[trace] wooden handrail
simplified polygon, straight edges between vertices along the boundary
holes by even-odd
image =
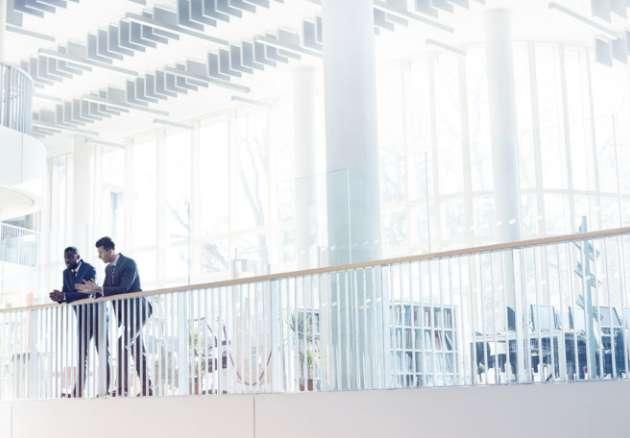
[[[469,256],[477,254],[488,253],[532,247],[558,244],[576,241],[592,240],[625,235],[630,235],[630,226],[612,229],[523,240],[431,253],[384,259],[366,262],[356,263],[263,275],[176,287],[158,289],[128,294],[123,294],[95,299],[86,299],[69,305],[105,302],[137,297],[148,297],[171,293],[177,293],[203,289],[213,289],[230,286],[272,281],[281,279],[331,273],[413,262]],[[60,305],[53,303],[39,305],[0,309],[0,313],[27,311],[52,308]]]

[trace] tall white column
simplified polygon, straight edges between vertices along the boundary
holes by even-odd
[[[365,261],[379,257],[380,218],[378,168],[375,49],[374,38],[373,1],[369,0],[342,1],[336,0],[323,0],[323,27],[327,149],[327,174],[329,258],[331,264]]]
[[[296,231],[298,268],[302,269],[312,267],[317,241],[317,216],[316,193],[317,180],[316,171],[316,137],[315,114],[315,98],[316,68],[308,66],[304,66],[296,69],[293,76],[293,97],[295,173]]]
[[[380,255],[380,221],[377,132],[377,110],[373,4],[372,0],[323,0],[323,23],[327,172],[327,189],[329,262],[334,265],[378,259]],[[336,390],[374,387],[383,370],[373,365],[382,359],[371,347],[382,344],[384,330],[375,330],[376,321],[382,318],[383,307],[382,288],[375,287],[370,276],[346,277],[331,277],[329,307],[322,310],[322,319],[330,319],[330,331],[322,332],[322,344],[331,345],[331,351],[325,351],[323,356],[332,358],[331,368],[325,371],[331,375],[326,379]]]
[[[519,218],[520,190],[518,166],[518,149],[517,118],[513,58],[513,43],[511,29],[511,12],[505,9],[494,9],[485,13],[486,56],[487,62],[490,121],[490,131],[492,147],[493,176],[497,225],[496,238],[501,242],[520,240],[520,225]],[[517,301],[514,261],[512,252],[505,252],[501,258],[501,271],[495,274],[503,282],[502,299],[498,303],[504,304],[509,329],[514,330],[522,337],[529,329],[526,304],[526,290],[521,289],[522,298]],[[530,367],[526,338],[517,344],[518,352],[518,362],[516,366],[519,380],[527,381]]]
[[[74,142],[73,157],[73,218],[72,230],[73,240],[72,244],[78,247],[80,253],[85,256],[91,255],[93,251],[94,210],[95,159],[95,146],[87,143],[85,138],[77,135]]]
[[[6,24],[7,0],[0,0],[0,63],[4,62],[5,54],[5,46]]]
[[[504,9],[486,11],[485,23],[490,119],[490,128],[493,156],[493,169],[497,223],[497,237],[501,242],[519,240],[519,188],[517,134],[517,111],[516,107],[511,26],[511,12]]]

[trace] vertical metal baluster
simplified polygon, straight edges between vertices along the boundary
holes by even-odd
[[[252,319],[254,316],[252,309],[256,299],[252,295],[253,283],[248,283],[246,287],[246,295],[247,293],[246,306],[247,310],[246,317],[246,343],[247,347],[246,354],[247,367],[249,375],[249,381],[246,387],[249,393],[253,392],[255,387],[254,383],[256,378],[255,377],[254,364],[255,362],[252,357],[252,339],[253,335],[252,326]]]
[[[351,386],[351,375],[353,363],[350,359],[352,346],[350,344],[351,322],[352,315],[350,307],[351,307],[349,294],[350,282],[348,278],[348,272],[346,271],[341,272],[343,278],[344,304],[345,332],[343,337],[345,353],[345,376],[344,381],[347,390],[353,389]]]
[[[169,294],[170,301],[168,309],[170,310],[170,334],[169,339],[174,340],[178,340],[179,338],[178,301],[175,293]],[[168,379],[169,383],[168,388],[169,390],[168,395],[176,395],[178,391],[178,383],[176,377],[179,371],[178,366],[179,360],[174,358],[171,360],[167,361],[169,370]]]
[[[573,329],[574,371],[575,375],[574,376],[575,380],[579,380],[581,363],[580,362],[579,357],[578,330],[576,324],[578,316],[577,311],[577,300],[575,292],[573,271],[570,267],[575,265],[573,258],[571,257],[572,253],[570,243],[565,245],[563,245],[566,251],[566,259],[569,260],[570,265],[567,271],[570,295],[570,301],[572,305]]]
[[[566,344],[566,334],[568,323],[568,321],[565,322],[563,316],[561,319],[560,334],[560,338],[558,342],[559,354],[559,360],[560,382],[567,383],[567,367]],[[556,262],[557,268],[556,268],[558,280],[558,292],[560,301],[561,317],[564,313],[565,307],[561,276],[560,259],[560,245],[554,245],[556,256]]]
[[[98,304],[94,304],[95,299],[91,299],[92,303],[89,305],[91,315],[90,319],[92,327],[89,339],[89,343],[93,343],[90,365],[93,370],[92,387],[92,397],[98,397],[100,391],[99,384],[103,370],[99,365],[100,356],[102,353],[97,349],[98,345],[97,338],[98,325],[97,323],[99,319],[98,308]]]
[[[368,285],[368,278],[367,271],[372,269],[367,267],[360,270],[362,277],[362,302],[361,309],[363,317],[363,346],[362,350],[363,354],[364,372],[364,384],[363,389],[373,389],[373,364],[374,358],[369,353],[370,344],[373,337],[370,336],[368,324],[368,316],[371,314],[370,309],[370,304],[367,297]],[[313,326],[312,333],[314,339],[315,329],[315,314],[313,314]],[[313,338],[313,346],[315,342]]]
[[[233,344],[233,350],[235,355],[231,364],[234,368],[229,381],[230,389],[230,393],[239,393],[239,388],[238,384],[240,377],[240,362],[242,358],[242,354],[236,355],[242,348],[242,339],[241,341],[242,331],[240,325],[240,310],[239,305],[241,297],[240,286],[236,285],[228,287],[229,304],[231,333],[230,338]]]
[[[88,360],[87,336],[88,324],[87,306],[82,299],[79,306],[80,312],[80,319],[81,321],[79,327],[79,351],[80,365],[78,372],[79,378],[81,382],[81,393],[79,394],[79,398],[84,398],[89,397],[89,386],[88,381],[89,377]]]
[[[153,315],[149,315],[149,299],[148,295],[144,300],[140,301],[138,305],[141,305],[139,318],[143,321],[141,328],[142,340],[141,349],[144,345],[145,357],[141,362],[141,373],[143,377],[141,380],[142,389],[140,390],[145,394],[151,396],[150,387],[152,392],[156,390],[150,385],[149,382],[153,382],[151,375],[151,351],[147,342],[152,337],[149,335],[150,325],[151,327],[150,320]],[[146,328],[148,324],[149,329]]]
[[[480,310],[481,322],[483,337],[484,362],[484,366],[486,373],[486,379],[485,383],[488,384],[488,377],[490,372],[489,367],[489,358],[488,345],[489,337],[487,332],[485,316],[484,284],[483,275],[483,254],[477,254],[479,279],[479,296]]]
[[[202,309],[202,314],[201,318],[203,322],[202,327],[203,337],[200,348],[203,352],[201,357],[203,361],[203,365],[201,369],[202,376],[200,378],[199,386],[201,394],[208,394],[213,388],[206,389],[206,380],[209,380],[210,369],[209,364],[212,360],[208,353],[208,338],[209,330],[212,330],[212,325],[214,318],[210,315],[214,308],[212,304],[213,296],[215,294],[215,290],[211,289],[202,289],[200,298]],[[220,363],[218,363],[219,367],[214,370],[215,375],[218,375],[218,369],[220,369]],[[217,346],[216,352],[220,351],[218,344]]]
[[[538,377],[541,383],[543,380],[542,371],[544,367],[544,353],[542,341],[541,316],[540,312],[541,308],[541,302],[539,290],[540,280],[538,272],[539,271],[537,254],[538,252],[536,247],[533,247],[532,250],[534,258],[535,299],[536,305],[535,317],[532,311],[532,318],[535,318],[535,328],[538,346]]]
[[[438,334],[438,340],[441,334],[441,345],[437,346],[440,348],[435,353],[440,365],[440,380],[435,384],[438,386],[445,386],[445,360],[446,355],[445,353],[446,335],[444,328],[446,306],[444,302],[444,291],[442,279],[442,259],[438,258],[434,260],[437,264],[438,270],[438,288],[440,295],[438,308],[440,309],[440,319],[435,321],[435,333]],[[437,369],[433,372],[437,376]]]
[[[60,311],[60,307],[56,306],[53,309],[53,351],[51,355],[52,381],[51,398],[56,399],[59,395],[60,392],[59,387],[59,344],[60,336],[58,323],[58,319]],[[1,359],[1,348],[0,350],[0,361]],[[1,388],[0,390],[0,396],[1,394]]]
[[[629,350],[628,345],[628,340],[627,329],[629,321],[626,320],[626,303],[625,299],[626,295],[626,289],[625,274],[624,270],[625,262],[621,249],[623,244],[623,236],[617,236],[615,239],[617,251],[617,260],[619,280],[622,315],[622,326],[621,330],[623,343],[624,371],[624,376],[627,380],[630,372],[628,360],[628,354]]]
[[[240,305],[239,308],[239,320],[240,350],[240,371],[239,369],[241,383],[240,388],[240,393],[246,393],[247,391],[245,377],[246,379],[246,362],[247,358],[246,341],[247,331],[245,327],[248,322],[248,316],[246,312],[246,286],[240,284],[238,288]]]
[[[593,247],[592,278],[594,282],[592,289],[594,296],[592,300],[596,316],[600,322],[602,317],[600,314],[601,306],[600,308],[599,288],[597,284],[598,278],[599,278],[595,253],[596,255],[595,240],[590,240]],[[600,349],[597,356],[598,358],[599,380],[603,380],[605,377],[604,373],[605,373],[604,365],[603,361],[605,352],[603,346],[604,333],[601,329],[601,321],[600,323],[600,337],[599,341],[600,345]],[[613,321],[611,317],[610,340],[612,345]]]
[[[256,359],[255,363],[257,364],[255,372],[257,381],[256,386],[256,393],[260,393],[264,391],[264,383],[267,377],[267,360],[266,339],[267,327],[264,323],[265,316],[270,310],[265,305],[266,293],[266,286],[269,282],[256,282],[254,286],[255,300],[254,314],[256,326],[255,330],[256,338]]]
[[[501,339],[500,338],[496,322],[496,313],[497,309],[496,298],[497,292],[496,292],[494,263],[495,253],[490,252],[488,254],[490,261],[490,286],[491,302],[490,306],[491,310],[491,315],[492,335],[495,349],[494,350],[494,374],[495,384],[502,384],[501,377],[498,354],[498,345]]]
[[[321,379],[319,375],[321,366],[321,357],[320,348],[321,332],[320,328],[321,320],[321,300],[320,296],[321,286],[320,277],[318,276],[311,276],[311,289],[310,293],[311,301],[310,306],[312,310],[311,329],[311,347],[313,350],[313,360],[312,364],[313,368],[313,391],[319,391],[321,387],[319,387]],[[314,285],[317,281],[317,286]]]
[[[335,390],[339,391],[343,390],[342,354],[341,351],[343,347],[342,344],[341,326],[342,322],[341,317],[342,300],[341,295],[341,281],[339,272],[336,271],[331,274],[335,279],[334,283],[335,290],[334,294],[336,311],[336,318],[334,324],[334,328],[332,325],[331,327],[333,335],[337,338],[335,343],[332,345],[335,350],[333,355],[334,359],[335,373]]]
[[[272,380],[271,378],[273,366],[272,364],[275,358],[273,354],[273,343],[271,337],[273,322],[274,309],[272,303],[273,303],[272,294],[272,280],[263,282],[261,290],[262,296],[262,333],[263,338],[262,347],[262,358],[264,365],[264,377],[262,382],[263,388],[263,392],[272,392]]]
[[[459,381],[460,385],[473,384],[474,380],[471,375],[471,381],[467,381],[466,374],[471,367],[467,362],[467,358],[469,358],[469,353],[465,346],[468,345],[464,331],[464,321],[467,314],[465,311],[465,306],[463,288],[462,256],[457,258],[458,276],[458,290],[460,314],[457,319],[459,328],[459,335],[454,337],[454,342],[456,342],[460,351],[459,356],[461,357],[460,361],[460,377]],[[472,295],[472,290],[468,292]],[[473,345],[471,337],[471,341],[470,345]],[[454,313],[452,317],[456,317]]]
[[[399,376],[402,369],[402,353],[400,349],[396,333],[400,326],[401,314],[400,300],[394,280],[394,268],[391,264],[386,266],[388,275],[389,285],[389,298],[386,302],[388,306],[387,311],[390,315],[394,315],[395,311],[398,317],[394,316],[386,329],[390,331],[390,337],[391,341],[388,353],[390,356],[394,358],[394,366],[392,369],[392,375],[388,377],[392,380],[393,387],[397,388],[401,386]],[[400,361],[397,360],[400,356]]]
[[[404,264],[401,264],[400,268],[402,272],[403,266],[407,268],[407,281],[404,281],[404,276],[401,278],[401,289],[407,289],[404,293],[404,300],[407,306],[409,306],[409,325],[404,329],[409,331],[409,347],[404,347],[409,349],[411,370],[411,378],[406,378],[405,386],[417,386],[418,366],[416,359],[416,327],[414,319],[414,311],[416,307],[416,304],[412,297],[413,283],[413,277],[411,268],[412,262],[410,261]],[[403,282],[406,284],[406,288],[402,287]]]
[[[233,304],[234,332],[234,336],[238,341],[238,346],[237,351],[240,353],[235,362],[236,372],[236,378],[234,388],[235,392],[242,393],[244,392],[244,374],[245,370],[244,365],[245,356],[244,351],[245,348],[244,343],[244,294],[242,285],[236,285],[231,288],[236,295]]]
[[[422,271],[423,261],[421,260],[409,265],[409,274],[411,279],[413,279],[413,272],[412,267],[416,265],[418,278],[417,287],[411,288],[412,298],[412,302],[416,304],[418,317],[416,320],[413,310],[412,313],[414,335],[413,333],[414,343],[414,360],[416,363],[414,380],[416,381],[416,386],[420,387],[425,385],[426,377],[426,363],[425,356],[426,352],[424,344],[424,297],[423,276]],[[417,291],[417,296],[412,292]]]
[[[592,315],[587,314],[587,306],[589,298],[587,294],[588,289],[585,269],[586,263],[586,247],[587,241],[582,239],[582,248],[580,256],[581,257],[582,275],[582,287],[584,308],[586,335],[586,349],[587,353],[586,358],[587,373],[584,377],[590,380],[594,377],[594,373],[593,368],[597,365],[592,363],[592,359],[591,354],[595,354],[590,350],[592,349],[591,342],[592,333],[591,330],[591,325]],[[591,298],[591,305],[592,303],[592,296]]]
[[[293,326],[293,332],[290,336],[290,377],[289,384],[292,392],[298,392],[300,387],[295,385],[298,378],[298,363],[297,365],[299,350],[299,344],[296,325],[297,323],[297,305],[296,301],[297,297],[297,281],[295,278],[289,279],[286,280],[287,284],[287,297],[288,319]],[[293,283],[293,288],[291,291],[291,283]]]
[[[68,336],[69,334],[67,329],[68,311],[68,304],[63,304],[61,308],[60,333],[61,351],[60,350],[61,356],[60,372],[61,374],[61,387],[57,396],[61,396],[61,393],[67,390],[66,370],[68,342]]]
[[[461,384],[461,378],[460,376],[463,369],[460,363],[460,356],[458,353],[459,348],[458,341],[456,334],[457,330],[456,307],[453,297],[453,272],[451,264],[452,258],[446,259],[447,267],[448,286],[449,294],[450,318],[450,327],[446,327],[446,315],[444,315],[444,324],[445,334],[444,343],[446,351],[445,356],[451,359],[447,363],[452,361],[453,367],[449,381],[451,385]],[[449,332],[452,336],[452,352],[448,350],[448,344],[446,341],[446,329],[449,329]]]
[[[322,274],[315,274],[317,284],[315,297],[316,303],[315,305],[318,311],[318,316],[314,323],[316,324],[313,330],[313,334],[317,333],[317,340],[313,339],[314,345],[316,349],[318,361],[316,368],[316,373],[315,377],[317,385],[317,391],[321,391],[328,388],[324,380],[329,374],[325,369],[326,355],[326,348],[323,344],[324,337],[323,336],[322,326],[324,319],[325,312],[324,307],[325,307],[324,303],[326,299],[323,291],[322,278]]]
[[[506,376],[506,383],[511,383],[514,376],[512,374],[511,345],[511,340],[510,327],[508,315],[508,299],[507,295],[508,291],[506,276],[510,273],[506,274],[505,263],[506,265],[505,257],[511,255],[511,249],[506,251],[501,251],[496,255],[500,256],[500,269],[501,287],[500,285],[501,294],[500,313],[505,329],[505,346],[506,354],[504,367]],[[510,259],[510,266],[512,271],[509,279],[507,280],[511,281],[510,288],[510,292],[514,301],[514,311],[516,311],[516,301],[515,272],[513,258]],[[510,251],[510,255],[505,253]]]
[[[339,322],[340,310],[338,291],[338,276],[336,272],[323,274],[323,283],[327,293],[327,298],[329,309],[327,321],[328,338],[327,349],[327,375],[328,379],[326,387],[327,390],[340,390],[339,382],[340,376],[339,357],[340,353],[338,339],[339,332],[336,328]]]
[[[351,270],[346,272],[346,275],[352,276],[349,281],[352,292],[351,309],[351,318],[350,322],[354,333],[354,359],[355,389],[362,389],[361,379],[362,375],[362,364],[359,347],[361,342],[360,335],[359,313],[358,294],[358,287],[357,270]]]
[[[211,296],[211,307],[210,312],[212,316],[210,322],[212,326],[216,322],[216,330],[213,335],[215,339],[211,339],[211,342],[216,342],[217,356],[217,368],[215,371],[215,378],[212,385],[218,396],[222,391],[222,377],[223,367],[222,363],[224,351],[228,347],[223,345],[224,341],[227,345],[227,341],[224,336],[223,324],[224,319],[227,319],[227,311],[224,310],[223,305],[223,287],[216,290],[210,290]]]
[[[547,301],[549,301],[545,304],[550,306],[551,310],[549,317],[550,321],[549,345],[550,351],[551,373],[552,371],[551,377],[554,382],[557,379],[556,370],[555,343],[559,341],[558,331],[556,328],[556,314],[551,295],[552,295],[551,282],[549,274],[549,265],[548,246],[544,246],[540,248],[543,253],[543,266],[545,277],[545,281],[547,293]],[[560,291],[558,291],[559,295]]]
[[[163,394],[163,382],[162,378],[163,374],[163,366],[162,368],[164,345],[165,340],[164,333],[164,322],[166,315],[163,308],[164,300],[165,295],[160,295],[152,302],[153,306],[154,318],[157,318],[156,323],[152,332],[151,340],[152,348],[155,355],[154,364],[155,362],[153,380],[153,390],[154,396],[158,397]]]
[[[144,384],[142,376],[141,366],[142,360],[140,360],[140,364],[137,363],[137,357],[141,355],[142,352],[140,342],[142,340],[141,331],[142,327],[140,324],[141,318],[138,319],[140,311],[139,302],[140,298],[128,298],[128,305],[130,312],[130,322],[131,326],[130,333],[130,348],[128,354],[129,358],[134,362],[134,369],[129,373],[132,375],[137,377],[139,381],[139,393],[142,398],[143,394],[143,386]],[[129,395],[130,397],[135,395],[135,388],[132,392],[131,387]],[[137,376],[137,370],[140,370],[140,374]],[[133,334],[133,340],[131,338]]]
[[[611,324],[610,330],[611,350],[612,379],[617,378],[616,353],[616,334],[615,332],[617,328],[615,324],[616,319],[613,319],[613,300],[611,297],[611,286],[609,271],[608,254],[608,250],[606,242],[606,237],[602,241],[604,257],[604,261],[606,280],[606,286],[609,311],[609,320]]]
[[[55,388],[55,352],[56,348],[55,317],[56,309],[49,305],[46,310],[48,314],[48,325],[49,333],[48,331],[49,346],[47,364],[47,399],[55,398],[54,394]]]
[[[296,298],[296,303],[300,302],[301,311],[298,311],[297,315],[302,317],[297,326],[298,332],[298,344],[301,336],[302,338],[302,347],[298,346],[298,350],[302,349],[302,354],[301,379],[304,393],[308,391],[308,381],[307,358],[308,354],[307,327],[306,323],[308,316],[307,317],[306,300],[306,276],[300,276],[300,283],[301,291],[296,291],[300,298]]]

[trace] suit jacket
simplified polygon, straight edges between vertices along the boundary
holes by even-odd
[[[138,270],[134,260],[119,253],[119,258],[116,265],[108,265],[106,268],[106,273],[103,285],[103,296],[111,296],[121,294],[125,294],[142,291]],[[114,305],[119,325],[129,325],[130,322],[134,322],[134,325],[141,325],[152,315],[152,307],[149,301],[143,297],[126,300],[122,302],[118,301]]]
[[[94,281],[96,277],[96,271],[94,267],[88,263],[82,261],[78,271],[75,275],[70,268],[63,270],[63,286],[62,290],[65,294],[65,298],[64,302],[69,303],[88,298],[87,294],[77,292],[75,284],[85,281]]]

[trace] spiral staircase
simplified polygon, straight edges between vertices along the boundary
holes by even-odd
[[[32,106],[33,86],[31,77],[21,69],[5,64],[0,64],[0,222],[35,212],[40,206],[45,190],[46,160],[46,153],[44,145],[32,135]]]

